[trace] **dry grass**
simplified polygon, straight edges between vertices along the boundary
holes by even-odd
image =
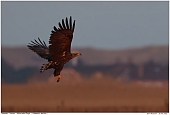
[[[12,111],[10,112],[16,111],[21,112],[168,112],[167,103],[166,105],[165,100],[168,100],[168,86],[158,87],[145,87],[139,86],[135,83],[123,84],[122,82],[118,82],[112,79],[104,79],[106,80],[100,79],[102,80],[84,80],[81,82],[67,82],[63,80],[59,83],[53,82],[55,83],[37,83],[17,85],[8,85],[6,84],[2,85],[2,112],[7,112]]]

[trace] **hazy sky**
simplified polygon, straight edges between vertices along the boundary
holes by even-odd
[[[71,16],[76,20],[76,25],[72,47],[90,47],[111,49],[116,48],[126,48],[142,46],[164,44],[168,44],[168,33],[169,35],[168,26],[168,6],[169,2],[149,2],[145,1],[141,2],[117,2],[113,1],[107,2],[61,2],[57,1],[51,2],[7,2],[1,2],[1,21],[2,36],[1,34],[2,41],[2,45],[15,46],[20,46],[18,45],[26,46],[30,41],[39,37],[43,40],[48,44],[49,37],[53,26],[58,26],[58,22],[63,18]]]

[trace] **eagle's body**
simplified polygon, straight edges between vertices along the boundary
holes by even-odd
[[[42,42],[38,37],[39,43],[37,40],[33,41],[32,42],[31,40],[32,44],[30,43],[28,46],[29,49],[35,52],[41,57],[48,60],[48,64],[43,64],[43,65],[40,70],[42,72],[45,70],[53,68],[54,69],[54,76],[57,76],[57,83],[61,78],[60,73],[66,63],[70,60],[76,57],[81,55],[81,53],[72,53],[70,52],[72,39],[73,38],[73,34],[75,26],[75,19],[72,26],[72,18],[70,17],[69,23],[67,17],[64,24],[64,20],[62,18],[62,25],[59,21],[59,26],[58,30],[54,25],[54,32],[52,29],[51,33],[52,31],[49,42],[50,46],[48,48],[44,41]]]

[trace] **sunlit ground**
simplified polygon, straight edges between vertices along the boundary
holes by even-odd
[[[81,80],[76,82],[72,81],[68,81],[63,79],[59,83],[55,82],[45,83],[35,83],[37,82],[32,83],[16,85],[2,84],[2,112],[18,111],[19,112],[61,112],[169,112],[168,101],[169,98],[168,93],[168,84],[154,85],[152,83],[144,84],[141,82],[135,81],[137,82],[130,82],[126,83],[121,81],[115,80],[109,78],[101,79]]]

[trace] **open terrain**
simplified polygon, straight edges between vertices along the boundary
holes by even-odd
[[[168,84],[164,84],[160,85],[152,85],[152,82],[150,85],[142,84],[138,82],[132,82],[126,83],[115,80],[109,78],[103,79],[80,80],[79,82],[69,81],[62,79],[61,82],[57,83],[55,81],[50,83],[39,83],[17,84],[2,84],[2,104],[1,112],[6,112],[169,112],[168,103],[169,96],[168,93]]]

